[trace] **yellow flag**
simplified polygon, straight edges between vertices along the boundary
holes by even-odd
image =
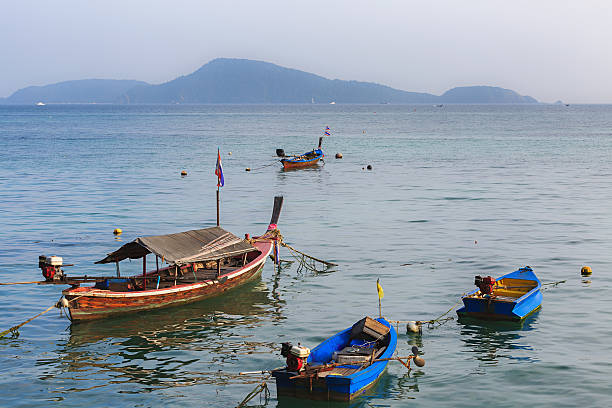
[[[384,293],[382,287],[379,282],[379,279],[377,279],[377,290],[379,299],[382,299],[384,297]]]

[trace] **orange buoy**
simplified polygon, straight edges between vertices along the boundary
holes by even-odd
[[[182,170],[180,174],[182,175],[180,176],[186,176],[187,175],[187,171],[183,170]]]
[[[118,235],[122,234],[122,230],[119,228],[115,228],[113,232],[114,235]]]
[[[335,158],[337,159],[341,159],[343,157],[342,153],[336,153]]]
[[[592,274],[592,271],[591,267],[587,266],[583,266],[581,269],[581,275],[586,276],[588,276]]]

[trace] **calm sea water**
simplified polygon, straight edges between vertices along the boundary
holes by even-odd
[[[612,406],[612,320],[610,295],[612,260],[612,106],[303,106],[0,106],[0,282],[39,280],[37,257],[42,254],[63,256],[71,274],[113,274],[114,268],[92,263],[136,236],[169,233],[215,224],[215,163],[217,147],[221,147],[226,183],[222,191],[221,225],[238,235],[262,233],[269,220],[274,195],[283,194],[286,200],[279,226],[288,244],[340,265],[325,273],[299,272],[295,266],[276,271],[267,263],[261,279],[225,296],[184,307],[128,316],[111,321],[72,325],[54,310],[24,326],[18,339],[0,339],[0,406],[194,406],[229,407],[237,405],[260,379],[235,375],[241,371],[271,369],[284,364],[278,353],[280,341],[298,341],[311,347],[366,315],[377,315],[376,278],[384,287],[383,315],[394,320],[428,320],[446,312],[473,283],[474,274],[498,276],[530,264],[543,282],[567,281],[544,292],[543,309],[521,326],[464,324],[453,321],[412,338],[400,327],[398,353],[406,356],[414,343],[423,349],[428,365],[410,372],[393,362],[373,392],[355,406],[417,407],[508,406]],[[0,332],[33,316],[59,300],[62,286],[0,286]],[[313,148],[326,125],[334,134],[323,142],[328,158],[320,168],[283,173],[273,159],[275,148],[297,153]],[[269,406],[339,406],[278,399],[272,382]],[[592,278],[580,278],[580,267],[592,266]],[[127,263],[122,271],[139,271],[140,262]],[[125,231],[119,240],[111,234],[116,226]]]

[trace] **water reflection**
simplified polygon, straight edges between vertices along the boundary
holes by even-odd
[[[120,390],[126,393],[149,391],[159,388],[204,384],[226,384],[232,381],[249,382],[249,379],[239,379],[227,369],[246,355],[254,359],[258,354],[267,355],[278,348],[276,342],[257,341],[253,330],[273,320],[285,319],[282,315],[282,301],[273,297],[266,287],[258,280],[223,296],[188,305],[143,313],[129,315],[111,320],[74,324],[69,327],[69,337],[50,358],[38,359],[37,366],[48,366],[40,380],[59,381],[65,385],[59,392],[85,391],[93,388],[125,383],[135,383],[138,387]]]
[[[350,402],[326,401],[317,401],[284,396],[278,397],[278,401],[277,408],[362,408],[378,406],[378,401],[392,399],[397,400],[402,399],[413,399],[414,397],[401,395],[402,391],[401,386],[399,390],[393,385],[397,384],[397,377],[390,375],[385,371],[379,379],[373,388],[361,396]],[[275,386],[272,382],[271,388]]]
[[[423,354],[423,346],[422,335],[417,333],[407,333],[406,335],[408,338],[407,343],[408,345],[407,349],[410,350],[413,346],[417,346],[417,347]]]
[[[522,350],[531,351],[532,347],[524,343],[525,334],[532,329],[537,320],[539,310],[522,322],[491,322],[468,318],[460,318],[459,323],[463,325],[460,331],[461,339],[469,350],[474,353],[477,359],[483,362],[487,365],[497,365],[500,358],[505,358],[520,361],[532,361],[532,358],[525,354]]]
[[[418,369],[415,369],[408,372],[398,379],[397,389],[398,391],[394,399],[414,399],[415,397],[409,394],[419,393],[419,388],[418,379],[426,374],[424,372]]]

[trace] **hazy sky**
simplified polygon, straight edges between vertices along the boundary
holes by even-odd
[[[309,1],[227,0],[208,1],[102,0],[0,0],[0,96],[6,96],[23,87],[86,78],[138,79],[153,83],[160,83],[191,72],[212,59],[221,56],[262,60],[332,78],[376,82],[404,90],[440,94],[453,86],[488,85],[505,87],[545,102],[612,103],[612,1],[514,0],[433,0]]]

